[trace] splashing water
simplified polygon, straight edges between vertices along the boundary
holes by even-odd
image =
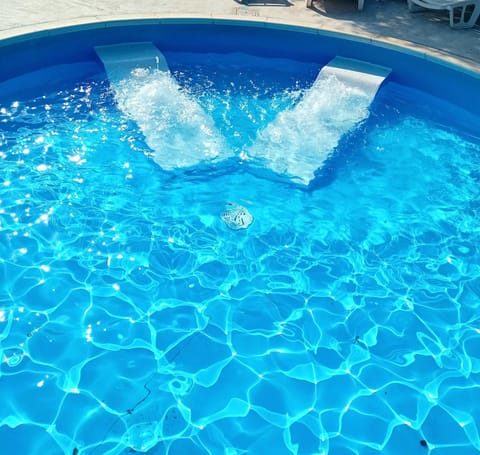
[[[192,167],[204,161],[209,162],[217,162],[227,158],[230,154],[222,137],[218,132],[211,117],[202,108],[175,80],[168,72],[158,70],[138,69],[131,72],[130,77],[113,83],[117,103],[119,108],[134,119],[143,133],[147,144],[153,152],[153,157],[156,163],[165,170]]]
[[[349,86],[332,75],[320,75],[310,89],[306,90],[304,96],[294,108],[279,113],[273,122],[259,132],[256,141],[247,152],[248,156],[255,159],[260,159],[262,163],[278,174],[288,176],[292,181],[307,185],[314,179],[315,173],[334,152],[342,136],[356,127],[358,123],[368,117],[372,96],[359,87]]]

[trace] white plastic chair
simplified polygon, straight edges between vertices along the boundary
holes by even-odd
[[[361,11],[363,10],[364,6],[364,1],[366,0],[358,0],[358,10]],[[312,6],[313,0],[305,0],[305,5],[308,9],[309,8]]]
[[[457,29],[472,28],[476,23],[480,15],[480,0],[407,0],[409,10],[412,12],[420,11],[425,9],[438,10],[449,10],[450,25],[452,28]]]

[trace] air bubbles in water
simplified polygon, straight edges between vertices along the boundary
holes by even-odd
[[[18,366],[21,362],[23,358],[23,354],[19,352],[15,352],[10,355],[5,355],[5,359],[8,366],[10,367],[14,367]]]
[[[158,422],[143,422],[134,425],[129,428],[126,435],[126,439],[125,443],[135,451],[144,453],[155,447],[159,441],[159,438],[157,432],[157,426]]]

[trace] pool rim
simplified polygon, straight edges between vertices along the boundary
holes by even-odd
[[[168,15],[133,15],[102,17],[85,17],[73,20],[66,20],[44,23],[0,31],[0,53],[4,47],[46,37],[52,37],[89,30],[97,30],[120,27],[148,25],[214,25],[252,27],[290,31],[334,38],[370,45],[404,53],[466,74],[480,80],[480,64],[473,60],[410,41],[386,36],[365,33],[360,35],[355,35],[332,28],[297,22],[258,16],[243,18],[221,15]]]

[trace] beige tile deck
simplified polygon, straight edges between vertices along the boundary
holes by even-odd
[[[460,64],[480,73],[480,26],[467,30],[452,30],[448,25],[448,16],[446,12],[409,13],[405,0],[366,0],[364,12],[356,11],[356,0],[315,0],[313,9],[306,9],[304,0],[264,0],[249,0],[249,5],[243,5],[240,0],[105,0],[99,2],[92,0],[24,0],[20,2],[13,0],[0,0],[0,40],[30,32],[74,24],[133,18],[196,17],[237,18],[301,25],[342,32],[406,46]]]

